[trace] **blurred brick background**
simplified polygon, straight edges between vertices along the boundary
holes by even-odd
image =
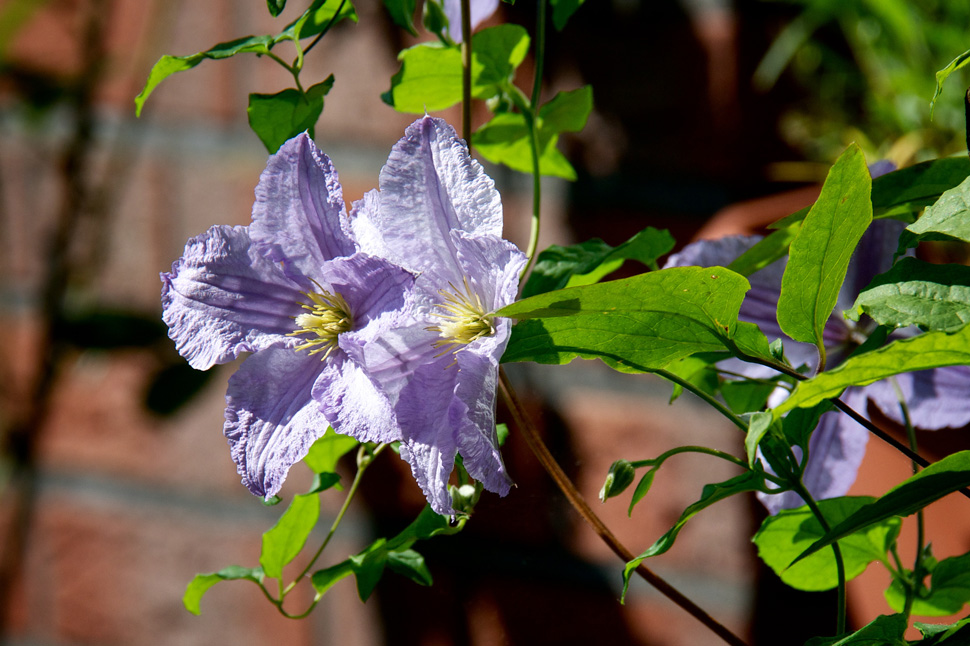
[[[487,494],[464,534],[419,545],[437,578],[426,590],[388,573],[368,604],[360,604],[350,580],[336,586],[306,621],[283,619],[251,583],[230,581],[208,591],[198,618],[181,607],[183,588],[196,573],[257,563],[261,533],[274,523],[280,508],[265,508],[240,485],[221,431],[225,383],[234,366],[219,367],[200,395],[169,417],[146,412],[145,394],[169,346],[115,351],[64,349],[34,447],[36,490],[29,524],[16,525],[24,545],[0,641],[20,646],[262,644],[312,645],[609,643],[677,646],[720,643],[718,639],[640,581],[634,581],[626,606],[619,604],[621,564],[574,515],[514,433],[505,452],[518,486],[503,501]],[[50,0],[45,3],[4,0],[0,16],[39,6],[0,46],[0,244],[0,419],[6,427],[29,415],[44,338],[42,288],[51,266],[51,243],[71,199],[65,161],[77,136],[78,114],[90,109],[92,131],[84,139],[80,183],[89,191],[65,250],[73,270],[63,299],[69,308],[121,308],[158,317],[159,272],[169,269],[187,239],[216,223],[246,224],[266,152],[246,124],[247,93],[280,91],[292,81],[274,63],[249,56],[203,63],[162,83],[137,121],[132,102],[154,61],[163,53],[188,54],[246,34],[274,33],[296,15],[298,6],[273,21],[262,0]],[[752,99],[742,78],[766,43],[764,16],[742,1],[733,15],[721,2],[641,2],[586,8],[565,33],[550,35],[549,92],[592,82],[598,107],[585,133],[563,142],[582,176],[577,184],[546,182],[544,245],[600,236],[615,245],[646,225],[671,228],[683,244],[719,207],[777,189],[762,181],[762,164],[787,154],[773,134],[773,102]],[[670,388],[655,378],[619,376],[596,362],[560,368],[512,366],[509,371],[560,460],[592,502],[612,460],[650,458],[674,446],[700,443],[738,452],[738,431],[686,395],[669,406]],[[372,188],[388,151],[414,117],[396,113],[378,100],[396,69],[395,52],[408,43],[375,2],[358,2],[359,25],[339,25],[307,58],[304,78],[312,82],[336,75],[315,139],[339,169],[348,203]],[[748,634],[756,606],[757,567],[748,538],[756,524],[752,501],[738,497],[694,518],[670,553],[648,564],[739,634]],[[728,478],[732,473],[702,457],[684,456],[667,464],[632,519],[626,517],[627,496],[595,508],[630,550],[638,553],[665,531],[707,483]],[[418,513],[422,498],[396,456],[385,454],[325,558],[343,559],[380,531],[395,532]],[[525,243],[530,199],[527,179],[489,167],[503,194],[509,239]],[[3,466],[1,529],[10,536],[17,491]],[[88,79],[92,95],[81,108],[57,93]],[[284,491],[287,496],[306,487],[309,475],[296,466]],[[529,25],[530,7],[502,8],[506,18]],[[630,64],[642,67],[643,84],[628,85]],[[334,515],[340,501],[325,495],[326,514]],[[458,126],[454,109],[441,115]],[[528,62],[519,75],[529,83]]]

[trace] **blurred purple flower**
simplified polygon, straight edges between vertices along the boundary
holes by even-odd
[[[508,342],[511,322],[491,314],[514,300],[525,255],[502,237],[502,204],[493,183],[452,128],[442,120],[425,117],[413,123],[392,150],[380,177],[380,191],[370,191],[354,208],[351,225],[363,251],[385,258],[417,275],[413,289],[417,324],[392,330],[363,350],[368,371],[382,384],[394,403],[403,436],[401,452],[435,512],[443,514],[453,513],[447,484],[458,453],[467,472],[491,491],[505,495],[511,484],[499,451],[494,419],[498,364]]]
[[[878,274],[889,269],[903,223],[893,220],[875,220],[863,237],[854,254],[835,309],[825,325],[823,336],[831,367],[840,362],[868,335],[867,323],[849,321],[842,316],[842,311],[851,307],[860,291]],[[866,447],[869,432],[845,415],[835,411],[824,414],[809,443],[809,458],[802,482],[817,500],[845,495],[854,481]],[[956,366],[899,375],[894,378],[904,397],[914,424],[920,428],[931,430],[947,427],[962,427],[970,422],[970,366]],[[749,276],[751,287],[740,310],[740,318],[757,324],[770,340],[778,338],[783,340],[786,357],[794,366],[805,364],[814,370],[818,364],[817,350],[812,345],[796,342],[783,334],[777,322],[776,311],[785,264],[783,259]],[[736,236],[714,241],[700,241],[671,256],[666,266],[698,266],[727,265],[762,238],[756,236]],[[865,416],[868,401],[872,401],[882,413],[898,423],[903,423],[898,397],[891,381],[884,380],[865,387],[848,388],[840,399]],[[804,505],[801,497],[791,491],[775,495],[757,494],[771,513]],[[731,370],[753,377],[767,377],[774,374],[771,369],[739,362],[732,362]]]
[[[449,20],[448,35],[454,43],[461,43],[463,39],[461,25],[461,0],[442,0],[443,11]],[[470,0],[471,30],[475,30],[479,24],[489,18],[498,8],[499,0]]]
[[[198,370],[230,361],[245,352],[252,353],[229,380],[224,431],[243,483],[255,494],[269,498],[278,491],[291,465],[304,457],[312,444],[329,426],[364,441],[389,442],[402,438],[390,401],[380,385],[363,370],[363,348],[392,328],[407,323],[413,275],[381,258],[359,253],[348,223],[337,172],[305,133],[285,143],[269,160],[257,186],[251,226],[247,227],[216,226],[187,242],[184,254],[162,278],[163,318],[180,353]]]

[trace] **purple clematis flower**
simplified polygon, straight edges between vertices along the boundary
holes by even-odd
[[[448,35],[454,43],[462,43],[461,12],[461,0],[442,0],[442,8],[449,21]],[[497,9],[499,5],[499,0],[470,0],[471,30],[474,31],[478,25],[490,17]]]
[[[364,368],[364,348],[388,330],[408,324],[414,275],[382,258],[360,252],[349,226],[337,174],[329,160],[305,133],[285,143],[269,160],[256,189],[252,224],[248,227],[216,226],[187,242],[184,254],[162,278],[163,318],[180,353],[198,370],[231,361],[243,353],[252,353],[229,380],[224,431],[243,483],[255,494],[269,498],[277,493],[289,469],[330,426],[363,441],[388,442],[402,439],[390,398]]]
[[[467,146],[443,120],[425,117],[413,123],[392,150],[380,177],[380,190],[368,193],[354,208],[350,223],[363,251],[392,261],[417,275],[414,286],[415,324],[392,330],[363,350],[367,371],[382,384],[394,403],[403,438],[400,451],[436,513],[453,513],[447,483],[458,453],[467,472],[487,489],[505,496],[511,484],[498,447],[494,417],[499,360],[507,345],[511,323],[492,314],[514,300],[526,256],[502,237],[502,205],[494,184],[468,152]]]
[[[858,294],[876,275],[889,269],[900,232],[905,225],[893,220],[876,220],[860,241],[853,257],[836,306],[823,331],[824,342],[832,367],[843,360],[867,335],[866,323],[858,323],[845,319],[841,313],[852,306]],[[869,432],[845,415],[832,411],[823,415],[809,442],[809,459],[802,481],[817,500],[845,495],[854,481],[866,447]],[[947,427],[962,427],[970,422],[970,366],[955,366],[899,375],[894,378],[905,400],[914,424],[919,428],[931,430]],[[794,366],[804,364],[815,370],[818,364],[817,350],[812,345],[796,342],[783,334],[777,322],[776,311],[785,264],[783,259],[749,276],[751,287],[740,310],[740,319],[758,324],[769,339],[782,338],[786,356]],[[757,236],[734,236],[715,241],[698,241],[671,257],[666,266],[727,265],[761,239]],[[891,380],[885,380],[860,388],[848,388],[841,397],[845,403],[865,416],[869,400],[875,404],[881,412],[898,423],[903,423],[898,396]],[[771,513],[804,505],[802,498],[792,491],[774,495],[757,494]],[[754,377],[767,377],[774,373],[770,369],[737,362],[730,369]]]

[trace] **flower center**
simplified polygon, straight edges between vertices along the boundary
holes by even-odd
[[[294,318],[298,329],[287,336],[307,335],[300,339],[304,342],[296,347],[295,351],[308,350],[310,355],[323,353],[322,360],[326,359],[338,345],[338,338],[340,334],[351,329],[353,325],[353,319],[347,301],[339,294],[334,294],[317,285],[319,292],[304,292],[311,302],[301,305],[307,311]]]
[[[487,311],[480,297],[473,291],[465,277],[462,289],[450,283],[451,290],[438,290],[444,300],[435,306],[441,311],[434,314],[441,322],[425,329],[437,332],[441,338],[433,344],[435,348],[445,348],[438,356],[459,351],[468,344],[482,337],[491,335],[495,333],[492,313]]]

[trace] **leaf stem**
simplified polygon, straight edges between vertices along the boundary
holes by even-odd
[[[655,374],[678,385],[699,397],[705,401],[734,424],[746,434],[748,430],[748,425],[726,406],[711,395],[707,393],[688,381],[672,373],[665,370],[655,370]]]
[[[541,187],[538,124],[538,116],[541,92],[545,45],[546,17],[547,0],[537,0],[537,11],[535,65],[532,94],[529,109],[526,113],[526,121],[530,136],[530,146],[532,158],[533,192],[533,209],[530,238],[526,254],[528,259],[520,275],[520,282],[524,279],[535,259],[538,244],[540,229]]]
[[[836,635],[842,635],[846,630],[846,583],[845,568],[841,550],[836,540],[831,545],[835,559],[838,580],[837,593],[837,616]],[[816,502],[803,483],[799,481],[793,489],[806,503],[820,524],[824,532],[828,533],[831,529]]]
[[[331,540],[347,511],[359,487],[363,475],[367,468],[379,454],[383,451],[387,444],[379,444],[371,451],[368,445],[364,443],[359,446],[357,458],[357,470],[353,481],[347,493],[343,504],[332,524],[326,537],[311,559],[301,572],[283,591],[283,595],[292,590],[295,585],[307,575]],[[282,597],[279,601],[282,605]]]
[[[582,495],[557,463],[530,422],[513,391],[504,370],[500,368],[499,388],[502,395],[508,406],[517,427],[534,454],[577,512],[616,555],[627,563],[636,557],[624,546],[618,540],[588,505]],[[745,642],[713,618],[691,600],[641,563],[635,571],[647,582],[732,646],[746,646]]]
[[[462,132],[470,155],[472,151],[471,126],[471,83],[472,61],[472,32],[470,10],[470,0],[461,0],[461,22],[462,42],[461,47],[462,69]]]
[[[910,585],[905,586],[906,594],[903,613],[908,622],[912,609],[913,603],[918,594],[924,574],[923,557],[925,546],[925,530],[924,511],[921,507],[917,512],[916,522],[917,526],[917,540],[916,553]],[[913,451],[917,452],[917,440],[914,427],[912,423],[907,403],[896,378],[891,376],[890,382],[896,394],[910,447]],[[919,465],[914,461],[911,466],[914,476],[919,472]]]

